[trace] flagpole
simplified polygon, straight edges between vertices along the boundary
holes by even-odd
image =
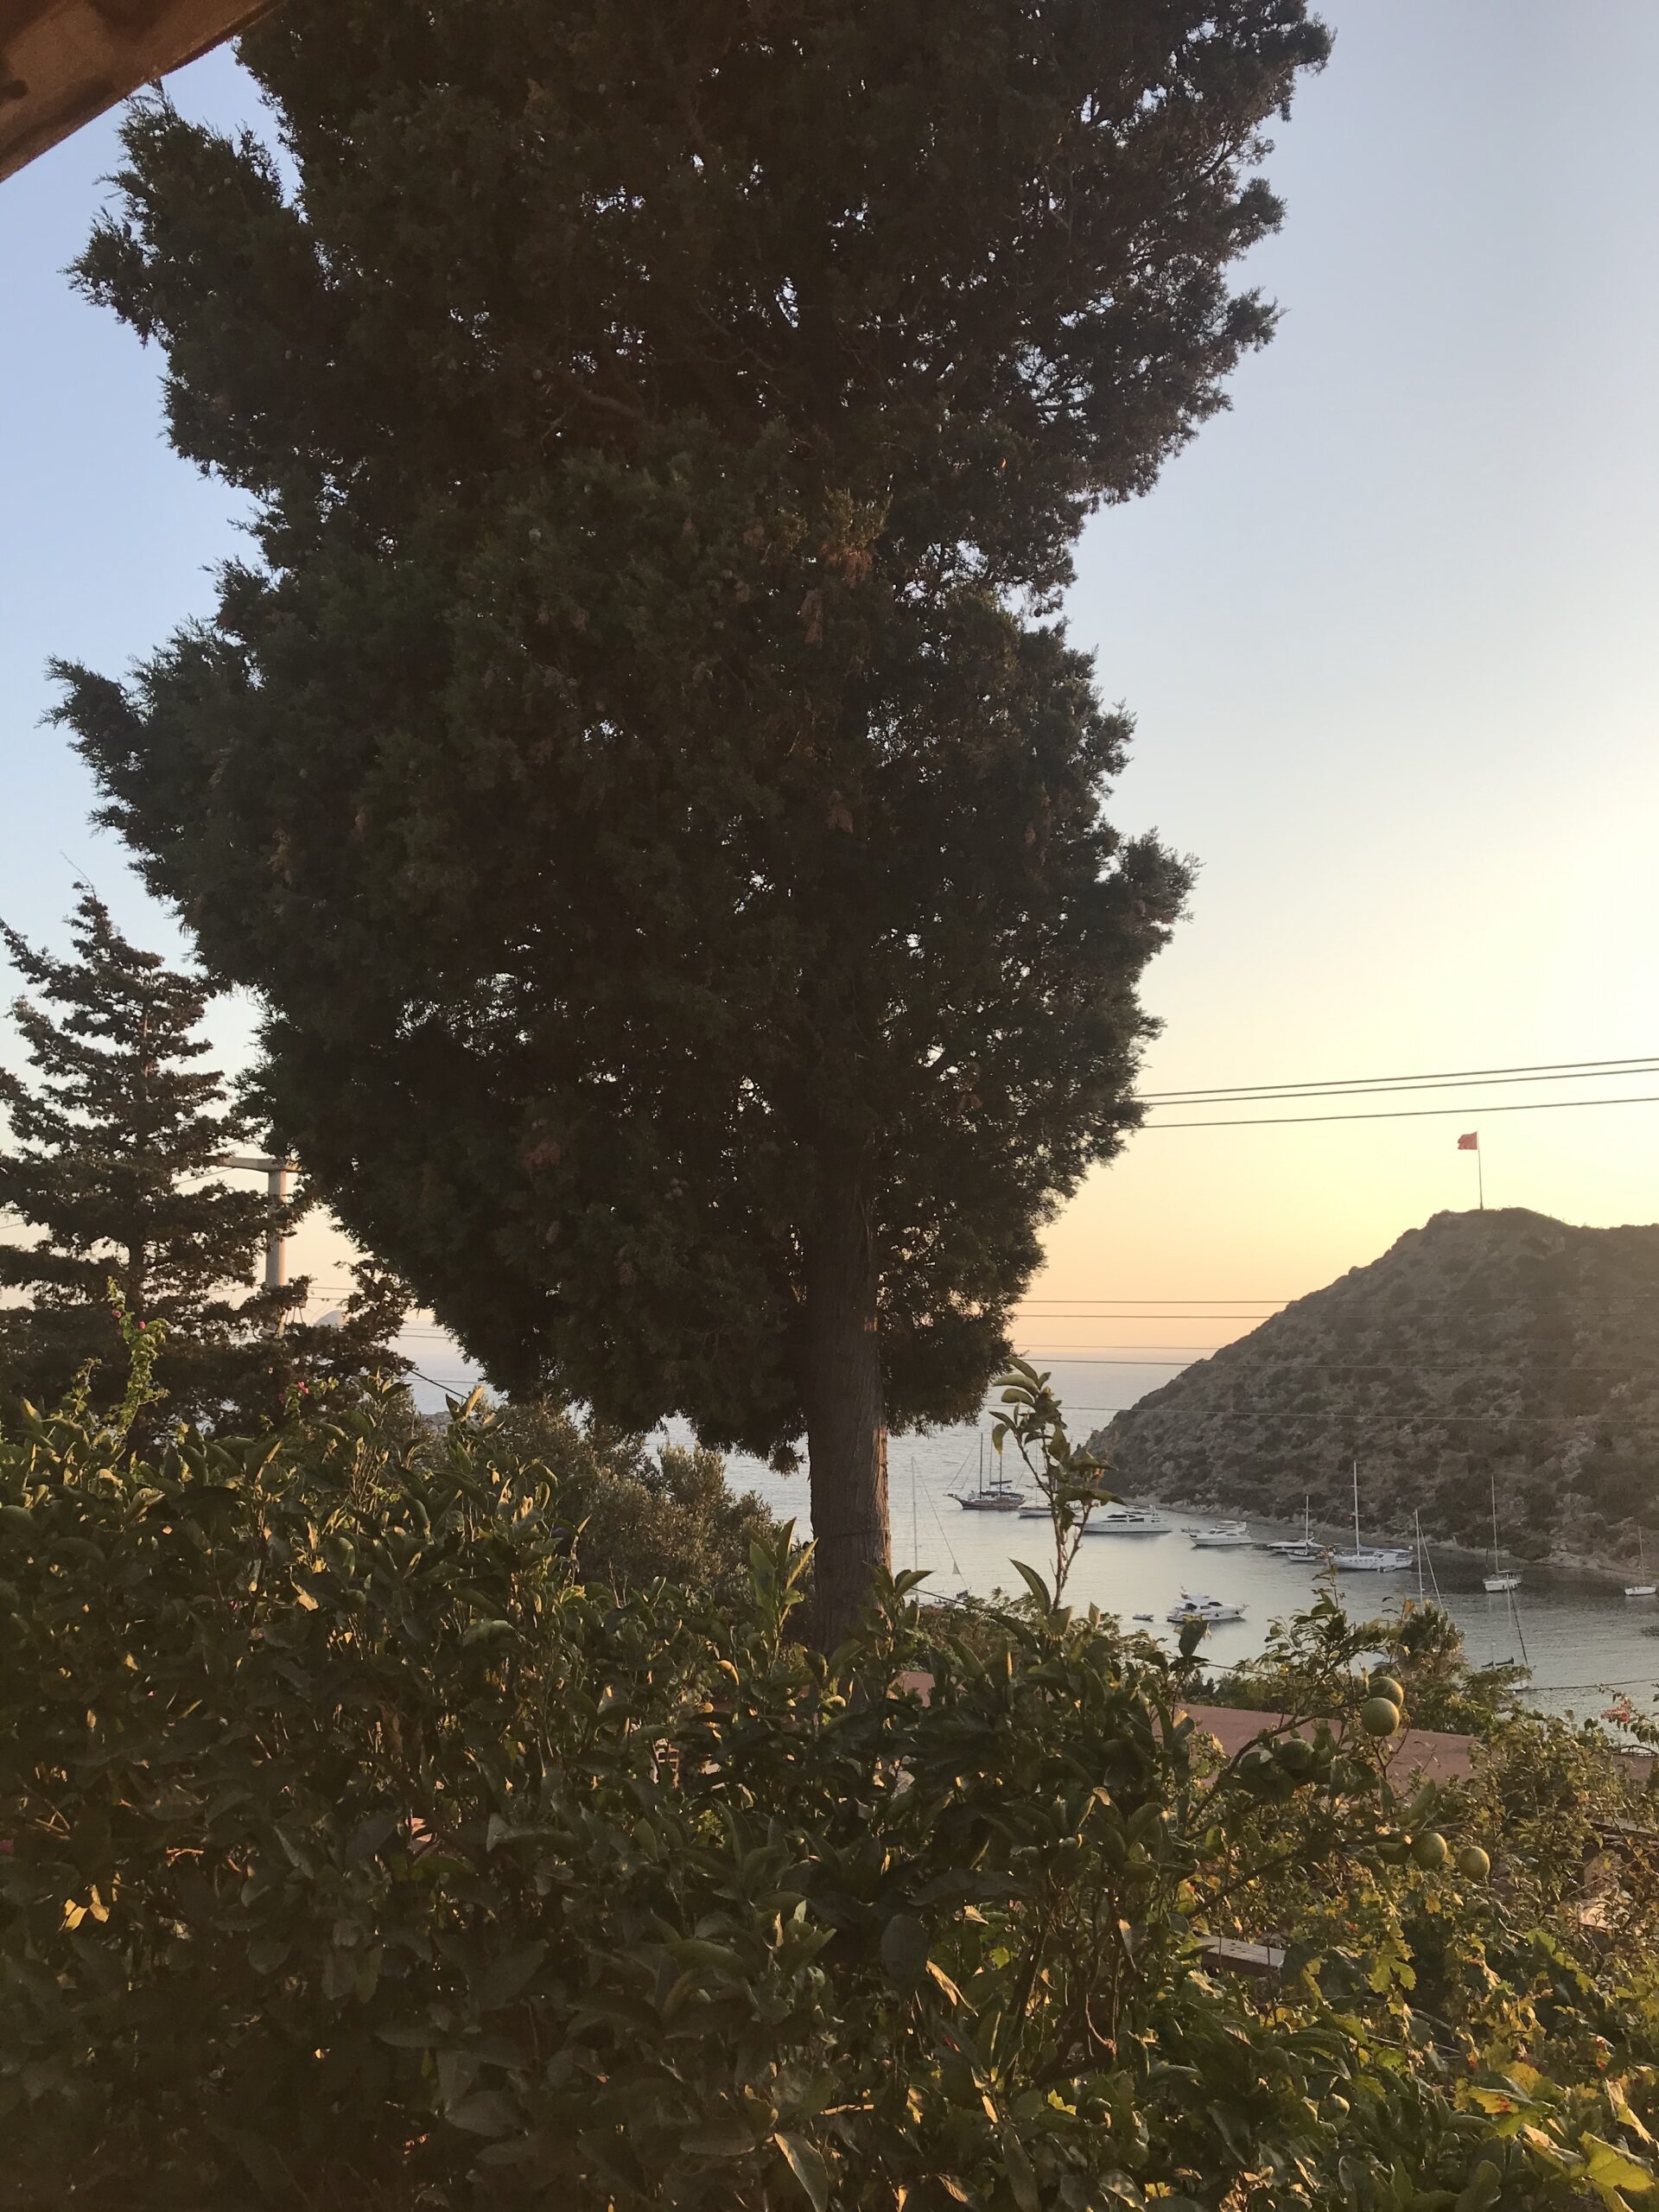
[[[1478,1138],[1476,1147],[1476,1152],[1478,1172],[1478,1210],[1484,1211],[1484,1162]]]

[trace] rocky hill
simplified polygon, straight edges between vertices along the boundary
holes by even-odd
[[[1491,1480],[1495,1477],[1503,1547],[1522,1558],[1616,1566],[1635,1560],[1637,1524],[1647,1529],[1649,1572],[1659,1571],[1659,1226],[1577,1228],[1522,1209],[1437,1215],[1375,1262],[1303,1299],[1120,1414],[1091,1440],[1111,1455],[1123,1491],[1216,1510],[1299,1522],[1308,1495],[1315,1522],[1339,1528],[1350,1515],[1351,1461],[1358,1458],[1366,1539],[1408,1535],[1414,1507],[1431,1538],[1479,1545],[1489,1540]]]

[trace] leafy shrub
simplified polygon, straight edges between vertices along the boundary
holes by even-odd
[[[582,1426],[568,1409],[543,1401],[507,1405],[498,1420],[493,1451],[543,1462],[558,1480],[566,1512],[580,1522],[579,1561],[584,1580],[606,1583],[620,1596],[666,1580],[696,1592],[722,1608],[739,1604],[748,1585],[751,1548],[757,1540],[776,1541],[779,1524],[758,1497],[728,1490],[721,1454],[702,1447],[664,1445],[653,1452],[645,1440],[596,1425]]]
[[[181,1444],[153,1465],[73,1419],[35,1422],[0,1448],[0,2125],[41,2206],[76,2195],[134,2212],[250,2203],[538,2206],[594,2212],[1100,2209],[1564,2206],[1641,2187],[1651,2035],[1637,1998],[1598,1990],[1566,1920],[1512,1931],[1498,1892],[1387,1861],[1406,1818],[1473,1833],[1474,1801],[1400,1802],[1351,1716],[1363,1693],[1344,1627],[1318,1620],[1333,1705],[1324,1735],[1294,1755],[1271,1737],[1219,1770],[1179,1711],[1190,1669],[1042,1603],[975,1615],[966,1635],[899,1582],[831,1662],[790,1641],[805,1560],[784,1535],[758,1542],[741,1605],[658,1589],[623,1599],[581,1580],[575,1490],[493,1429],[460,1420],[436,1448],[413,1452],[370,1409],[283,1440]],[[1300,1941],[1280,1983],[1262,1989],[1215,1972],[1210,1934],[1269,1934],[1294,1916]],[[1414,1942],[1433,1964],[1433,2014],[1412,1995]],[[1521,1959],[1524,1986],[1482,1965]]]

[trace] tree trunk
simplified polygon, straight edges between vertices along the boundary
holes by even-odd
[[[877,1276],[868,1208],[852,1175],[830,1178],[817,1229],[807,1243],[804,1256],[805,1402],[811,1515],[815,1544],[810,1634],[820,1649],[832,1650],[847,1632],[862,1604],[873,1571],[890,1566],[885,1402],[877,1313]]]

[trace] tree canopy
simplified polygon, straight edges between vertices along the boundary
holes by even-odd
[[[213,620],[175,637],[126,684],[71,670],[66,713],[153,886],[183,908],[211,965],[264,1000],[264,1097],[348,1227],[391,1261],[502,1383],[577,1395],[629,1426],[683,1411],[707,1440],[789,1459],[807,1436],[821,1581],[839,1618],[885,1549],[885,1426],[960,1417],[996,1367],[1049,1211],[1134,1126],[1141,970],[1181,908],[1185,870],[1154,837],[1122,840],[1100,811],[1129,734],[1054,615],[1085,514],[1138,493],[1222,399],[1226,372],[1270,331],[1271,308],[1227,271],[1280,214],[1258,175],[1262,127],[1326,46],[1300,0],[951,0],[895,10],[855,0],[291,1],[243,50],[274,105],[281,153],[189,124],[158,99],[131,115],[119,204],[81,263],[82,283],[164,350],[177,448],[254,496],[259,559],[226,569]]]

